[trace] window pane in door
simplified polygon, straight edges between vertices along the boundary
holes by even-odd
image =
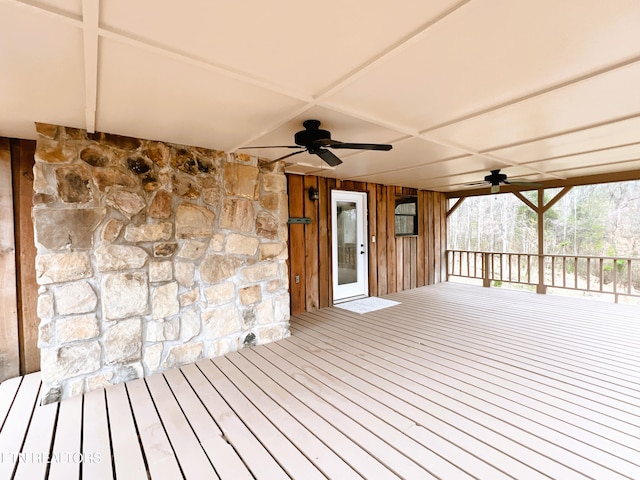
[[[337,236],[338,258],[338,285],[348,284],[357,282],[357,230],[356,203],[339,201],[337,204]]]

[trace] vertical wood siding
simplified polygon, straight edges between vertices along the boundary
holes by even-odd
[[[15,250],[11,159],[10,144],[9,139],[0,138],[0,382],[18,376],[20,372],[19,343],[18,327]]]
[[[39,321],[37,314],[38,285],[36,281],[35,262],[36,252],[31,215],[33,203],[33,173],[35,146],[35,141],[0,138],[0,201],[2,208],[0,215],[0,228],[3,232],[0,239],[0,304],[0,381],[19,375],[40,371],[40,353],[37,346]]]
[[[445,264],[443,256],[446,240],[446,199],[444,194],[399,187],[310,176],[288,175],[290,217],[309,217],[312,223],[307,225],[295,224],[289,226],[289,264],[292,310],[294,314],[332,306],[331,245],[331,216],[330,194],[334,189],[367,193],[368,219],[368,246],[369,288],[370,295],[380,296],[443,281]],[[395,237],[395,194],[418,195],[419,232],[416,237]],[[320,201],[309,201],[308,191],[312,186],[320,191]],[[377,241],[372,242],[373,235]]]
[[[13,172],[14,202],[16,253],[18,260],[17,264],[18,284],[18,317],[19,321],[21,373],[25,374],[40,371],[40,352],[37,345],[38,341],[39,321],[37,310],[38,289],[35,266],[36,250],[33,223],[31,217],[33,205],[33,173],[36,142],[28,140],[12,140],[11,145]]]

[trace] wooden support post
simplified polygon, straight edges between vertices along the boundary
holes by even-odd
[[[544,283],[544,210],[544,189],[539,187],[538,192],[537,212],[538,246],[538,282],[536,290],[537,294],[546,294],[547,287]]]

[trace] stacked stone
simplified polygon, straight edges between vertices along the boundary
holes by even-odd
[[[44,404],[104,386],[155,373],[203,358],[221,355],[248,345],[261,344],[288,336],[289,304],[287,265],[287,212],[286,178],[274,163],[270,165],[254,157],[100,133],[90,134],[83,130],[38,123],[38,138],[34,171],[34,202],[33,217],[37,249],[36,272],[40,288],[38,302]]]

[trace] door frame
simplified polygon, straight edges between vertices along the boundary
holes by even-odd
[[[355,298],[367,297],[369,293],[368,250],[368,229],[367,192],[331,190],[331,240],[332,264],[331,268],[332,280],[333,303],[340,303]],[[356,203],[356,245],[362,245],[356,249],[357,261],[357,275],[358,281],[350,284],[338,285],[337,225],[337,201],[352,201]]]

